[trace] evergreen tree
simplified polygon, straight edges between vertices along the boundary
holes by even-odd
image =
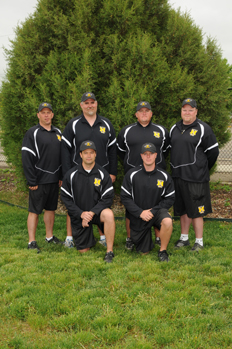
[[[37,122],[36,110],[39,104],[44,101],[52,103],[55,115],[53,123],[63,131],[68,120],[80,113],[80,97],[86,91],[94,91],[99,103],[99,113],[109,118],[114,125],[117,133],[124,126],[135,121],[134,113],[137,104],[141,99],[151,102],[155,121],[169,128],[180,118],[180,102],[188,96],[197,100],[199,108],[199,118],[210,124],[222,146],[229,138],[228,126],[229,122],[228,106],[231,101],[231,96],[228,90],[229,84],[229,67],[216,43],[209,38],[204,46],[202,32],[194,23],[189,16],[169,8],[168,0],[39,0],[35,13],[16,29],[16,38],[12,43],[12,48],[6,52],[8,63],[7,75],[1,89],[1,111],[2,143],[9,161],[16,167],[20,178],[22,173],[21,158],[21,144],[25,132]]]

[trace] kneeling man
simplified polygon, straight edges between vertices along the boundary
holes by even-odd
[[[114,256],[113,251],[113,245],[115,233],[115,226],[114,215],[110,207],[112,203],[114,195],[114,191],[111,178],[107,171],[95,162],[96,156],[96,148],[93,141],[87,140],[80,145],[80,155],[82,162],[68,171],[64,177],[61,189],[61,198],[65,205],[71,218],[72,234],[76,248],[81,252],[86,252],[96,244],[93,232],[92,223],[103,229],[106,237],[107,247],[107,251],[104,260],[111,263]]]
[[[172,232],[172,219],[168,211],[173,204],[175,199],[175,194],[174,185],[171,176],[164,170],[156,167],[155,162],[157,155],[155,144],[150,143],[146,143],[142,145],[141,152],[141,156],[143,164],[128,171],[125,175],[121,189],[121,200],[130,215],[131,238],[136,247],[137,252],[140,252],[145,254],[152,250],[154,246],[152,240],[151,227],[154,226],[160,229],[160,237],[161,243],[160,250],[158,253],[159,260],[168,262],[169,258],[168,257],[167,248]]]

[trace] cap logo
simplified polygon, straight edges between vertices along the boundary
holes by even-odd
[[[157,187],[162,188],[163,188],[164,182],[163,180],[159,180],[158,178],[157,183]]]
[[[148,148],[147,149],[152,147],[148,144],[144,146],[146,147],[144,148]]]
[[[142,102],[141,105],[144,106],[148,103],[145,102]]]
[[[87,146],[91,146],[93,144],[89,142],[86,142],[85,145]]]
[[[101,127],[100,125],[100,132],[103,134],[105,134],[106,130],[105,132],[106,128],[105,127]]]
[[[97,187],[101,185],[101,179],[95,178],[94,183],[95,187],[96,185]]]
[[[92,95],[93,94],[89,93],[88,92],[87,97],[91,97]]]
[[[48,104],[47,103],[43,103],[43,106],[47,106]]]
[[[191,102],[192,100],[191,99],[187,99],[186,102]]]

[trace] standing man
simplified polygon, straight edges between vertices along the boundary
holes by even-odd
[[[157,152],[156,165],[163,169],[166,169],[165,157],[167,157],[168,151],[167,151],[169,144],[169,134],[166,128],[160,125],[151,122],[152,116],[152,112],[150,104],[144,100],[138,103],[135,115],[137,119],[136,123],[124,127],[120,132],[117,138],[118,153],[124,164],[124,171],[126,175],[128,170],[142,164],[142,160],[140,154],[141,146],[146,142],[152,143],[156,146]],[[126,214],[126,229],[127,231],[126,248],[130,250],[133,248],[133,244],[130,238],[130,221],[128,211]],[[160,244],[159,233],[156,228],[156,244]]]
[[[110,175],[112,182],[116,181],[117,167],[117,152],[115,131],[112,124],[108,119],[97,114],[97,108],[98,104],[95,96],[92,92],[87,92],[82,95],[80,106],[83,112],[81,115],[70,120],[65,128],[62,138],[62,165],[63,175],[74,166],[81,162],[80,151],[80,146],[82,142],[88,139],[94,142],[96,146],[97,152],[96,162],[106,170]],[[67,215],[67,236],[65,245],[69,247],[73,246],[70,218]],[[100,233],[100,243],[104,246],[106,246],[106,241],[105,236]]]
[[[62,184],[61,179],[62,175],[61,170],[61,134],[60,130],[52,125],[53,111],[51,104],[47,103],[43,103],[39,105],[37,116],[39,120],[39,123],[28,130],[23,140],[22,149],[22,160],[24,172],[29,188],[29,211],[27,223],[29,239],[28,249],[37,249],[38,253],[40,251],[35,238],[39,216],[45,208],[44,220],[46,231],[46,242],[61,243],[61,241],[53,235],[53,230],[55,215],[55,211],[57,207],[59,188]]]
[[[181,230],[181,235],[175,246],[177,248],[181,248],[190,244],[188,237],[190,224],[192,223],[196,237],[195,244],[190,251],[198,251],[203,249],[203,217],[212,212],[209,182],[209,171],[216,162],[219,152],[217,140],[210,126],[203,122],[197,118],[197,104],[194,99],[188,98],[182,102],[181,114],[182,120],[176,123],[170,130],[171,146],[171,158],[172,176],[174,180],[176,195],[176,200],[174,206],[174,215],[180,216]]]
[[[112,262],[114,256],[113,251],[113,245],[115,233],[115,226],[114,215],[110,207],[112,203],[114,195],[114,191],[111,178],[107,171],[99,165],[95,163],[96,155],[96,145],[90,140],[85,140],[80,147],[80,155],[82,162],[67,172],[63,180],[61,191],[61,197],[67,209],[71,219],[72,233],[76,248],[82,253],[87,251],[96,244],[93,233],[92,224],[95,224],[105,231],[107,246],[107,252],[104,259],[108,263]]]
[[[131,238],[133,243],[136,247],[137,252],[141,252],[145,254],[152,250],[154,246],[152,241],[151,228],[153,226],[157,227],[160,231],[161,246],[158,255],[159,260],[168,262],[169,258],[168,257],[167,248],[172,232],[172,219],[168,211],[173,204],[175,199],[175,194],[174,185],[171,176],[164,170],[159,169],[156,165],[157,152],[154,144],[150,143],[144,143],[141,148],[141,156],[143,163],[142,165],[128,171],[125,175],[121,189],[121,200],[130,215]]]

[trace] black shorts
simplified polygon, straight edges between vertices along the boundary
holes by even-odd
[[[48,184],[39,184],[37,190],[30,190],[29,188],[29,207],[28,211],[32,213],[38,214],[42,214],[43,209],[50,211],[55,211],[57,208],[59,189],[59,183],[52,183]]]
[[[209,182],[199,183],[195,183],[186,181],[179,178],[174,178],[175,192],[174,215],[177,216],[181,216],[186,214],[190,218],[195,218],[202,217],[212,212],[210,192]]]
[[[74,242],[77,249],[78,250],[80,250],[93,247],[96,243],[96,240],[93,233],[93,229],[92,224],[97,225],[104,233],[104,226],[100,221],[100,215],[94,215],[94,216],[88,227],[83,228],[82,225],[82,219],[75,219],[75,224],[71,216],[72,237],[73,235]]]
[[[152,239],[151,228],[152,226],[157,227],[160,231],[161,225],[161,223],[164,218],[168,218],[172,219],[172,218],[167,209],[161,208],[149,222],[147,222],[145,229],[139,231],[131,230],[130,235],[131,233],[131,238],[136,247],[136,251],[139,252],[145,253],[151,251],[154,247],[154,245]]]

